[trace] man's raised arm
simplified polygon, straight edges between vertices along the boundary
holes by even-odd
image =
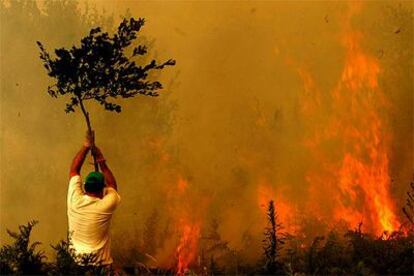
[[[70,178],[76,175],[80,175],[80,171],[86,157],[86,156],[89,151],[91,147],[91,142],[93,138],[93,133],[91,134],[87,133],[87,138],[84,144],[78,153],[77,153],[72,162],[70,170],[70,175],[69,173]]]
[[[113,189],[117,190],[117,184],[115,178],[112,173],[108,166],[107,167],[106,161],[102,153],[98,147],[95,147],[94,150],[96,155],[97,161],[100,167],[105,179],[105,182],[108,187],[112,187]]]

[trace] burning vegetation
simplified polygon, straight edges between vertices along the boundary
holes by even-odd
[[[82,260],[82,265],[78,265],[73,261],[75,254],[70,247],[70,237],[51,247],[56,251],[56,262],[48,262],[44,252],[36,250],[39,242],[30,242],[30,234],[37,221],[19,226],[19,234],[8,230],[9,235],[15,240],[13,244],[3,246],[0,251],[0,268],[2,274],[38,274],[59,275],[69,273],[79,275],[113,275],[221,275],[291,275],[302,274],[325,275],[347,275],[351,274],[366,275],[409,275],[413,274],[414,225],[410,224],[406,232],[399,231],[385,232],[380,236],[376,237],[363,231],[362,222],[353,230],[348,230],[342,235],[336,230],[332,230],[325,236],[317,236],[308,244],[299,236],[295,236],[283,231],[283,226],[277,213],[277,206],[274,201],[269,201],[266,210],[267,225],[264,229],[262,244],[262,256],[258,262],[254,264],[245,261],[237,250],[231,249],[226,241],[223,241],[217,231],[218,223],[213,223],[209,233],[206,237],[200,236],[200,229],[184,222],[175,258],[176,266],[164,267],[147,266],[141,263],[137,263],[133,266],[123,266],[104,267],[96,266],[93,254],[80,256]],[[198,241],[203,239],[208,241],[198,246]]]
[[[305,116],[309,116],[321,122],[318,127],[309,127],[308,134],[304,142],[311,152],[318,166],[308,173],[307,178],[311,200],[309,208],[314,211],[316,216],[324,216],[333,217],[336,222],[343,220],[350,228],[362,221],[369,232],[379,235],[385,231],[391,232],[397,230],[400,225],[396,213],[396,207],[393,202],[390,188],[391,182],[389,168],[389,155],[392,136],[387,120],[387,114],[390,104],[379,84],[379,75],[382,70],[378,59],[368,53],[363,49],[364,37],[362,33],[351,26],[351,18],[361,10],[360,4],[353,4],[343,20],[343,29],[340,40],[345,50],[344,63],[340,77],[328,97],[322,98],[316,83],[309,72],[302,68],[297,69],[303,80],[305,94],[302,99],[302,111]],[[319,209],[322,207],[316,202],[331,201],[332,209],[327,212]],[[335,155],[331,153],[334,147]],[[329,118],[322,118],[328,114]]]
[[[332,24],[335,17],[339,23],[335,31],[336,57],[336,75],[328,83],[312,65],[287,51],[283,52],[284,40],[279,40],[275,51],[284,68],[296,82],[297,99],[283,98],[290,104],[282,103],[275,109],[275,100],[270,110],[249,91],[244,95],[241,86],[228,86],[240,91],[240,97],[226,96],[221,89],[214,95],[214,79],[220,74],[207,75],[206,82],[212,85],[200,98],[212,95],[212,102],[201,102],[212,109],[204,109],[193,104],[195,98],[192,86],[182,85],[181,95],[186,88],[192,92],[184,96],[161,96],[155,101],[127,102],[125,110],[115,123],[108,114],[94,117],[94,128],[101,130],[99,135],[119,162],[117,173],[125,184],[121,189],[123,208],[118,217],[114,217],[112,250],[115,263],[109,271],[93,264],[94,255],[82,256],[85,265],[79,266],[73,261],[74,253],[70,248],[70,237],[51,246],[52,257],[37,248],[42,247],[31,236],[35,221],[19,226],[19,232],[7,231],[11,244],[2,243],[0,251],[0,274],[60,274],[198,275],[414,275],[414,183],[403,189],[404,183],[397,183],[399,190],[410,189],[404,203],[397,194],[393,179],[398,166],[413,168],[394,160],[395,142],[403,136],[395,130],[395,105],[383,75],[390,71],[381,55],[367,46],[369,38],[355,21],[362,13],[363,4],[353,2],[335,16],[323,16],[323,24]],[[46,13],[36,13],[35,5],[11,0],[9,7],[0,1],[3,17],[26,23],[42,34],[49,16],[70,8],[74,14],[80,13],[72,2],[45,1]],[[91,28],[103,18],[85,13],[82,17],[84,35],[89,29],[91,38],[101,30]],[[140,50],[154,46],[143,35],[139,37]],[[24,18],[13,17],[13,9],[30,10]],[[169,91],[180,90],[179,84],[172,82],[166,85]],[[159,69],[174,62],[158,65],[152,62],[147,69]],[[226,54],[212,64],[216,71],[217,64],[231,58]],[[25,180],[17,173],[6,179],[10,181]],[[188,64],[178,52],[177,60],[187,69]],[[251,76],[256,82],[251,89],[256,91],[262,79]],[[31,42],[53,36],[49,34],[38,37],[29,37]],[[13,140],[18,134],[5,133],[5,141]],[[266,101],[270,85],[266,85],[262,96]],[[58,40],[49,42],[52,48],[64,43]],[[251,68],[258,64],[255,58],[245,74],[251,74]],[[16,128],[20,122],[5,113]],[[111,140],[119,133],[123,145]],[[106,106],[116,112],[118,102]],[[193,73],[181,82],[193,82]],[[405,30],[399,28],[393,34],[402,35]],[[59,174],[53,171],[44,178],[54,177]],[[235,82],[245,83],[238,74]],[[179,36],[188,37],[184,32],[177,30]],[[244,51],[241,60],[249,62]],[[413,70],[411,62],[405,76]],[[226,108],[230,115],[221,117],[216,114],[226,114]],[[159,74],[147,76],[158,80]],[[54,160],[65,159],[56,154]],[[249,14],[257,13],[256,9],[250,9]],[[6,27],[11,38],[12,28]],[[111,29],[112,23],[107,23],[106,29]],[[406,90],[412,89],[412,84],[407,84]],[[50,126],[59,129],[61,123]],[[39,44],[46,60],[44,47]],[[14,172],[6,163],[6,170]],[[190,113],[179,113],[179,108]],[[45,113],[54,118],[56,113]],[[407,17],[411,23],[412,11]],[[45,216],[38,227],[44,224]]]

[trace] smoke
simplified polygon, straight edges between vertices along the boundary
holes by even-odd
[[[138,98],[120,102],[123,107],[122,114],[107,113],[98,106],[88,105],[97,140],[119,184],[122,202],[113,219],[113,250],[118,261],[125,257],[123,252],[132,247],[154,256],[162,265],[171,266],[181,258],[198,258],[189,252],[208,234],[211,220],[216,220],[221,238],[229,242],[230,247],[253,259],[260,254],[265,217],[264,202],[274,199],[282,221],[289,231],[305,231],[311,235],[315,224],[321,229],[330,224],[329,216],[337,203],[330,198],[312,197],[312,190],[323,194],[328,183],[322,181],[319,187],[309,180],[310,174],[323,180],[327,173],[320,158],[340,160],[343,152],[338,146],[342,142],[324,143],[321,156],[316,156],[305,140],[324,130],[333,116],[340,116],[349,109],[345,106],[336,113],[332,111],[331,93],[337,85],[346,63],[347,50],[341,40],[345,20],[363,36],[360,46],[365,54],[376,60],[380,69],[377,78],[379,89],[389,105],[384,108],[375,97],[372,107],[387,127],[383,131],[393,137],[386,146],[389,179],[389,197],[395,206],[395,215],[399,217],[405,191],[413,171],[413,47],[412,4],[405,2],[384,3],[380,2],[365,3],[359,12],[348,18],[349,4],[342,2],[329,3],[247,2],[235,3],[137,2],[121,1],[116,4],[107,1],[92,3],[98,8],[86,10],[82,3],[46,1],[39,4],[41,10],[37,9],[36,2],[11,1],[2,4],[1,17],[1,192],[0,200],[1,241],[7,241],[4,230],[32,219],[41,221],[33,236],[47,245],[64,237],[67,229],[65,200],[70,162],[81,144],[86,127],[81,114],[67,114],[63,113],[65,100],[50,98],[45,91],[49,81],[39,59],[35,41],[43,41],[48,50],[77,43],[92,25],[103,25],[104,29],[112,29],[127,8],[132,16],[146,18],[143,35],[158,59],[175,58],[178,65],[161,73],[160,77],[165,86],[165,92],[158,98]],[[155,249],[151,253],[145,238],[146,221],[155,214],[157,223],[153,235]],[[311,216],[307,211],[310,202],[320,210]],[[370,116],[359,109],[358,114],[363,122]],[[101,7],[113,12],[113,16],[100,11]],[[93,167],[85,164],[83,174]],[[356,200],[354,205],[363,204],[364,200]]]

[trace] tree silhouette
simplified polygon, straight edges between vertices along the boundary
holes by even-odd
[[[402,209],[403,212],[406,217],[411,225],[412,226],[414,226],[414,178],[410,183],[410,189],[411,190],[407,191],[407,197],[405,206]]]
[[[158,91],[163,88],[161,83],[156,80],[149,80],[149,74],[154,70],[160,70],[167,66],[175,65],[175,60],[170,59],[164,62],[160,63],[155,60],[143,65],[136,64],[134,58],[147,55],[147,46],[139,44],[131,49],[130,47],[145,22],[143,18],[136,19],[130,18],[129,20],[125,19],[119,25],[116,32],[111,36],[106,32],[102,32],[100,27],[92,28],[87,36],[81,39],[80,47],[74,46],[70,49],[60,48],[55,50],[56,57],[52,58],[41,42],[37,41],[40,51],[40,57],[49,76],[55,79],[56,83],[48,87],[47,92],[53,97],[68,95],[70,99],[65,108],[66,113],[74,112],[75,108],[79,106],[85,118],[88,130],[92,131],[89,113],[85,108],[84,101],[95,100],[109,111],[121,112],[121,106],[108,100],[112,98],[129,98],[137,95],[152,96],[159,96]],[[94,157],[95,170],[99,169]]]
[[[278,258],[280,254],[281,247],[284,243],[284,235],[281,233],[282,225],[278,220],[279,220],[275,207],[274,201],[270,200],[268,206],[267,211],[268,225],[265,229],[264,236],[265,234],[265,239],[263,240],[264,258],[265,263],[264,266],[264,273],[269,274],[278,275],[283,274],[283,269],[281,264]]]

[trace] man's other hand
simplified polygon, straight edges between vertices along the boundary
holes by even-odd
[[[95,156],[97,160],[97,162],[103,161],[105,160],[103,155],[100,149],[96,146],[95,145],[92,149],[93,153]]]

